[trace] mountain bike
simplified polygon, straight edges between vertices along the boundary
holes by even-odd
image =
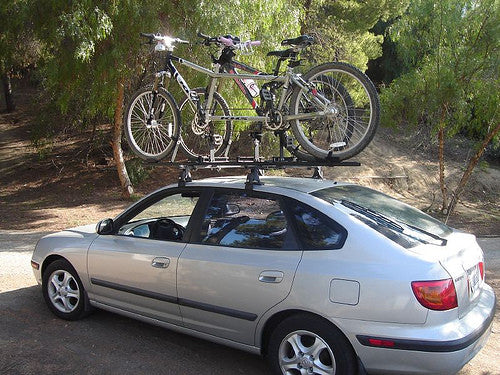
[[[212,56],[213,70],[208,69],[173,54],[174,46],[188,41],[163,35],[162,34],[140,34],[156,44],[155,51],[166,52],[164,69],[156,73],[153,85],[139,90],[134,94],[126,111],[125,124],[125,133],[132,150],[144,160],[157,161],[169,155],[176,146],[181,148],[190,159],[197,159],[201,156],[227,156],[233,131],[233,121],[249,121],[258,123],[257,130],[251,134],[258,140],[264,130],[274,131],[291,152],[300,159],[311,160],[343,160],[351,157],[363,150],[373,137],[379,122],[380,113],[378,96],[374,86],[366,75],[351,65],[339,62],[331,62],[315,66],[303,75],[294,72],[294,68],[300,65],[299,53],[314,43],[314,39],[306,35],[284,40],[281,44],[290,48],[267,53],[278,58],[273,74],[265,73],[234,59],[238,51],[250,51],[254,46],[261,45],[259,41],[243,41],[230,35],[212,37],[198,33],[205,46],[215,45],[219,47],[218,57]],[[233,79],[257,115],[234,115],[223,97],[217,91],[220,79]],[[206,88],[190,88],[173,63],[179,63],[207,75],[210,81]],[[185,96],[178,105],[165,82],[165,77],[175,79]],[[284,73],[279,72],[284,61],[288,63]],[[265,82],[259,87],[255,81]]]

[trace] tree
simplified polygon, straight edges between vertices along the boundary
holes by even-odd
[[[304,0],[305,16],[302,25],[301,31],[314,35],[319,40],[319,46],[313,49],[313,55],[315,60],[320,62],[336,60],[341,60],[349,62],[365,71],[368,60],[376,58],[382,54],[381,46],[383,39],[383,35],[375,35],[372,29],[378,21],[396,17],[404,12],[408,4],[408,0],[339,0],[335,1],[317,0]]]
[[[15,105],[12,91],[11,78],[23,70],[29,67],[35,65],[40,56],[40,46],[38,41],[33,37],[31,25],[26,13],[28,1],[5,1],[0,4],[0,18],[2,21],[0,24],[0,72],[7,112],[11,112],[15,110]]]
[[[208,65],[210,61],[208,52],[195,44],[197,30],[216,35],[231,33],[250,38],[271,35],[267,40],[276,41],[297,22],[301,11],[290,9],[288,1],[261,0],[256,2],[247,0],[232,0],[222,3],[208,3],[191,0],[185,1],[119,0],[104,2],[94,0],[81,0],[70,2],[36,0],[31,3],[30,12],[38,38],[45,43],[47,53],[41,72],[45,93],[63,114],[69,115],[73,121],[84,125],[103,120],[112,124],[114,157],[125,196],[133,192],[125,167],[121,144],[123,109],[126,93],[130,91],[137,75],[142,73],[150,55],[141,47],[145,44],[139,38],[140,32],[159,32],[193,41],[193,45],[185,47],[194,60],[203,54]],[[265,52],[255,50],[254,61],[262,61]],[[204,77],[195,77],[193,86],[202,85]],[[180,56],[186,52],[179,47]],[[264,13],[255,10],[260,8]]]
[[[141,57],[139,53],[140,44],[139,35],[141,31],[158,28],[159,23],[157,3],[152,1],[119,0],[107,2],[84,0],[68,2],[40,0],[32,2],[30,12],[37,36],[46,45],[46,56],[41,72],[45,92],[63,114],[70,114],[73,121],[85,124],[101,120],[111,123],[113,132],[112,143],[114,157],[124,196],[131,196],[133,189],[125,165],[121,144],[122,120],[125,87],[136,69]]]
[[[490,142],[498,144],[500,127],[498,102],[500,90],[499,69],[499,52],[500,30],[498,22],[500,8],[498,0],[444,0],[437,2],[430,0],[414,0],[405,15],[392,26],[391,35],[398,48],[398,53],[403,59],[408,72],[397,79],[382,93],[381,99],[385,110],[383,122],[397,125],[430,126],[438,139],[439,177],[442,196],[441,212],[450,215],[453,211],[460,196],[463,192],[471,174]],[[461,179],[450,192],[450,181],[446,178],[444,152],[446,140],[460,132],[466,134],[477,140],[474,154],[468,161]]]

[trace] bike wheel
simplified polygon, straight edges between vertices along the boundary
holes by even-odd
[[[169,92],[162,88],[155,94],[150,87],[146,87],[139,90],[134,94],[125,114],[125,134],[128,142],[133,152],[142,159],[149,161],[157,161],[162,159],[170,153],[177,142],[179,136],[180,122],[180,118],[178,106]]]
[[[227,156],[230,146],[233,128],[232,120],[218,120],[209,122],[206,126],[200,126],[197,109],[195,109],[186,96],[179,106],[183,125],[181,129],[181,140],[180,144],[187,157],[192,160],[196,160],[201,156],[207,156],[210,152],[210,137],[218,138],[218,142],[215,145],[215,156]],[[208,113],[218,116],[230,116],[231,114],[228,105],[222,96],[218,93],[214,91],[213,101]],[[197,93],[202,107],[207,95],[205,88],[196,88],[193,90]]]
[[[347,159],[361,152],[369,143],[373,137],[380,120],[380,107],[378,95],[374,86],[367,76],[356,68],[348,64],[337,62],[333,62],[320,65],[313,68],[302,77],[306,81],[314,85],[314,89],[309,92],[296,87],[291,97],[290,110],[290,115],[298,115],[323,111],[325,114],[302,119],[291,120],[291,128],[297,140],[304,150],[316,158],[321,160],[333,158],[339,160]],[[313,99],[317,98],[321,100],[321,96],[327,99],[330,103],[325,108]]]

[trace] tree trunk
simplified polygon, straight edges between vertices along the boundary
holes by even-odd
[[[454,191],[452,198],[448,206],[447,213],[449,215],[453,212],[455,208],[459,198],[463,192],[466,185],[474,169],[478,163],[485,150],[487,146],[491,141],[500,131],[500,122],[488,134],[483,141],[481,145],[474,156],[469,160],[467,167],[458,185]]]
[[[10,76],[6,73],[5,72],[2,76],[2,80],[4,93],[6,104],[7,112],[12,112],[15,110],[15,106],[12,93],[12,89]]]
[[[448,206],[448,194],[445,179],[444,168],[445,170],[444,159],[444,124],[445,123],[441,122],[438,134],[438,144],[439,150],[438,148],[439,162],[439,177],[440,187],[442,195],[442,205],[441,212],[445,213],[445,211]]]
[[[118,83],[117,92],[116,104],[114,116],[113,136],[112,143],[114,158],[118,174],[122,189],[122,195],[128,199],[133,193],[133,189],[126,167],[121,146],[123,118],[124,85],[122,80]]]

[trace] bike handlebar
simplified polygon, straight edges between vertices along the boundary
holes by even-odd
[[[219,42],[228,47],[232,47],[240,49],[245,49],[245,48],[253,46],[257,46],[261,44],[261,41],[255,40],[257,41],[250,41],[242,42],[236,41],[231,38],[228,38],[221,36],[217,38]]]
[[[213,44],[217,44],[236,49],[243,49],[241,50],[247,49],[250,47],[261,45],[261,41],[252,41],[240,42],[239,38],[233,37],[230,35],[214,37],[211,37],[200,32],[197,33],[198,37],[204,39],[203,44],[207,45]]]

